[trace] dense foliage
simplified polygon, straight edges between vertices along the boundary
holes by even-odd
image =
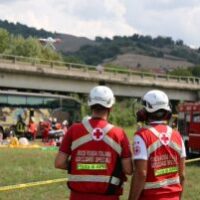
[[[190,71],[193,76],[200,77],[200,65],[198,65],[192,68],[187,69]]]
[[[150,36],[146,36],[135,34],[129,37],[125,36],[114,36],[113,39],[97,37],[95,40],[97,44],[92,46],[90,45],[82,46],[79,51],[75,52],[73,55],[78,57],[82,60],[87,64],[97,65],[97,64],[101,63],[107,59],[114,59],[117,55],[122,54],[128,52],[150,56],[159,58],[163,58],[167,55],[170,56],[174,56],[179,58],[184,59],[195,64],[200,64],[200,55],[199,50],[194,50],[185,45],[182,40],[173,41],[171,37],[164,37],[160,36],[153,38]]]
[[[112,39],[105,37],[106,38],[98,37],[95,38],[95,45],[87,45],[83,46],[77,51],[73,53],[63,53],[61,48],[62,55],[57,53],[51,48],[45,48],[40,44],[36,38],[43,37],[55,37],[57,33],[48,32],[42,29],[38,30],[34,28],[23,25],[19,23],[11,23],[6,20],[4,21],[0,20],[0,53],[10,54],[30,57],[34,57],[42,59],[63,60],[67,62],[88,64],[91,65],[96,65],[114,60],[119,54],[129,53],[140,54],[160,58],[173,57],[176,59],[182,59],[193,63],[197,67],[185,69],[178,68],[169,73],[171,74],[181,76],[200,76],[200,72],[199,68],[200,64],[200,49],[191,49],[181,40],[174,41],[171,37],[167,37],[159,36],[154,38],[148,35],[146,36],[135,34],[131,36],[114,36]],[[125,68],[122,65],[121,68]],[[138,62],[138,66],[140,65]]]
[[[137,102],[137,100],[133,98],[119,99],[117,98],[116,102],[113,107],[110,113],[109,120],[112,123],[119,126],[126,127],[134,126],[136,123],[136,113],[138,109],[139,109],[141,105]],[[81,98],[82,104],[82,115],[85,116],[89,115],[90,117],[91,113],[90,109],[88,106],[86,102],[87,102],[87,98]]]
[[[188,69],[180,68],[176,68],[178,69],[175,69],[169,73],[170,75],[181,76],[192,76],[192,74],[190,70]]]
[[[200,78],[200,65],[195,65],[197,66],[186,68],[187,69],[181,68],[179,68],[175,69],[169,73],[170,75],[181,76],[191,76]]]
[[[118,101],[114,106],[110,115],[110,118],[109,118],[112,123],[123,127],[133,126],[136,122],[136,116],[135,118],[136,108],[135,103],[133,99],[125,99],[121,101]]]
[[[30,27],[27,26],[20,23],[16,23],[16,24],[9,22],[6,20],[4,21],[0,20],[0,27],[7,30],[10,33],[17,36],[18,35],[20,35],[24,37],[25,38],[27,38],[31,36],[34,37],[54,37],[55,34],[51,32],[47,31],[43,29],[37,30],[36,28]]]
[[[38,39],[31,37],[25,38],[22,36],[16,36],[9,34],[9,32],[7,30],[0,28],[0,53],[6,54],[9,55],[14,55],[27,57],[43,59],[48,60],[62,60],[62,59],[61,55],[54,51],[53,49],[46,46],[41,45]]]

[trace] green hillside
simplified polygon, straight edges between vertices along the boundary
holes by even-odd
[[[9,22],[6,20],[0,20],[0,28],[6,29],[9,33],[14,35],[15,36],[21,35],[22,36],[25,38],[31,37],[36,38],[46,38],[50,37],[55,38],[59,38],[61,39],[61,43],[57,44],[56,45],[57,50],[62,53],[65,54],[69,52],[73,52],[79,50],[81,46],[87,45],[91,45],[95,44],[95,42],[87,38],[83,37],[77,37],[72,35],[59,33],[55,33],[41,29],[35,29],[37,28],[27,26],[20,23],[16,23]]]
[[[79,62],[91,65],[103,64],[105,66],[134,69],[133,70],[151,71],[161,73],[167,73],[181,68],[188,69],[194,66],[200,66],[200,49],[193,49],[188,46],[181,40],[174,41],[171,37],[167,37],[159,36],[154,38],[150,36],[146,36],[135,34],[131,36],[114,36],[112,39],[108,38],[96,37],[95,41],[84,37],[77,37],[72,35],[59,33],[53,33],[42,29],[38,30],[38,29],[17,23],[16,24],[0,20],[0,28],[6,29],[11,35],[20,35],[26,38],[32,37],[35,38],[43,38],[52,37],[61,39],[61,43],[55,44],[57,52],[61,54],[66,62]],[[191,72],[185,71],[180,74],[188,75],[192,74]]]
[[[200,64],[200,51],[198,50],[192,49],[186,45],[184,43],[182,40],[175,41],[170,37],[164,37],[160,36],[153,38],[150,36],[144,36],[136,34],[130,37],[124,36],[116,36],[112,39],[106,38],[96,37],[96,42],[99,44],[94,46],[89,46],[89,45],[81,47],[81,49],[73,55],[81,57],[88,64],[97,64],[107,59],[111,59],[111,60],[115,59],[118,55],[122,55],[128,53],[137,54],[157,58],[162,58],[173,60],[183,60],[195,64]]]
[[[25,38],[27,38],[31,36],[34,37],[38,37],[38,38],[42,37],[46,38],[47,37],[54,37],[55,35],[55,33],[50,32],[43,29],[41,29],[39,30],[33,27],[29,27],[25,25],[18,23],[14,24],[16,23],[9,22],[6,20],[2,21],[1,19],[0,22],[0,27],[5,29],[10,33],[12,33],[14,35],[21,35]]]

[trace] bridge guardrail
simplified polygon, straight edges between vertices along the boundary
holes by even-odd
[[[88,65],[84,64],[70,63],[58,61],[40,59],[36,58],[27,57],[11,55],[4,54],[0,54],[0,58],[1,62],[3,62],[15,64],[25,64],[27,63],[33,66],[40,66],[54,68],[61,67],[65,67],[68,69],[82,69],[85,71],[97,71],[96,66]],[[128,77],[132,76],[144,79],[145,78],[149,78],[155,80],[162,80],[171,81],[179,83],[188,83],[194,85],[200,85],[200,78],[196,77],[189,76],[177,76],[165,74],[160,74],[145,72],[141,72],[128,69],[122,69],[116,68],[106,67],[102,73],[111,73],[115,75],[125,75]]]

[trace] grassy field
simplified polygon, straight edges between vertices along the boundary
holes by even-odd
[[[64,178],[67,176],[65,171],[59,170],[54,169],[54,160],[56,153],[55,151],[46,151],[39,149],[16,149],[0,148],[0,187],[10,185],[40,181],[48,180],[53,179]],[[0,200],[56,200],[54,199],[64,200],[68,199],[69,191],[66,186],[64,182],[60,183],[55,183],[47,185],[39,186],[23,189],[6,191],[0,192]],[[200,200],[200,178],[199,174],[200,170],[200,162],[195,163],[187,165],[187,179],[185,187],[184,200]],[[124,195],[120,198],[123,200],[127,199],[129,188],[129,182],[127,182],[125,186],[125,190]],[[130,138],[132,130],[128,129],[127,131]]]

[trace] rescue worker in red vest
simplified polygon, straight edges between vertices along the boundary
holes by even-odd
[[[92,112],[92,117],[86,117],[81,121],[83,122],[74,124],[70,127],[65,135],[55,160],[55,168],[68,169],[69,176],[68,177],[68,186],[71,191],[70,200],[118,200],[122,192],[123,183],[126,179],[126,175],[132,175],[132,161],[130,148],[128,139],[123,129],[112,125],[107,121],[112,107],[115,102],[115,98],[111,89],[105,86],[96,86],[91,91],[89,97],[88,104]]]
[[[28,127],[28,130],[26,134],[26,137],[31,140],[35,140],[37,132],[37,127],[35,122],[35,118],[32,116],[30,119],[29,123],[27,129]]]
[[[144,108],[137,112],[138,121],[145,122],[147,126],[144,126],[137,131],[134,136],[134,142],[133,146],[134,156],[133,154],[134,162],[134,170],[129,197],[129,200],[180,200],[184,185],[185,163],[185,159],[186,155],[183,141],[179,132],[172,129],[167,123],[171,117],[171,110],[168,97],[163,91],[157,90],[151,90],[143,96],[142,100]]]

